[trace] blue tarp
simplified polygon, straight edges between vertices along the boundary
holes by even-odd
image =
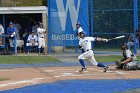
[[[80,23],[83,29],[86,32],[87,36],[89,32],[88,19],[88,0],[49,0],[49,17],[48,15],[49,23],[49,33],[48,37],[49,41],[48,45],[51,46],[74,46],[78,45],[78,40],[76,36],[77,31],[76,26],[77,23]]]
[[[36,85],[22,88],[10,90],[5,91],[1,91],[0,93],[114,93],[119,92],[126,91],[130,89],[140,88],[140,79],[134,80],[128,80],[130,79],[124,80],[125,79],[121,80],[70,80],[62,81],[46,84]]]

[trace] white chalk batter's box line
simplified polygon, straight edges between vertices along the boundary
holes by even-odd
[[[58,69],[56,70],[43,70],[46,72],[55,72],[58,71],[56,72],[61,71],[75,71],[77,69]],[[87,68],[90,70],[98,70],[100,69],[91,68]]]
[[[28,80],[15,81],[8,83],[4,84],[0,84],[0,88],[2,88],[10,86],[18,85],[30,83],[33,84],[39,84],[40,80],[42,80],[47,79],[52,77],[46,77],[44,78],[35,78]]]
[[[50,79],[52,77],[47,77],[43,78],[35,78],[28,80],[17,81],[9,83],[4,84],[0,84],[0,88],[2,88],[10,86],[19,85],[28,83],[35,84],[39,84],[40,82],[40,80]],[[56,78],[68,76],[76,77],[83,76],[90,76],[99,75],[103,75],[101,74],[79,74],[79,75],[72,73],[61,73],[61,75],[53,76]],[[118,72],[115,72],[119,74],[120,74],[119,70]],[[109,73],[109,72],[108,71],[108,73]],[[111,73],[112,73],[112,72],[111,71]],[[114,74],[115,74],[115,73],[114,72]],[[123,72],[123,74],[124,74],[124,73]]]
[[[58,70],[44,70],[45,72],[60,72],[60,71],[63,71],[61,74],[66,73],[67,72],[67,75],[72,76],[74,74],[78,73],[79,71],[75,70],[75,69],[58,69]],[[130,73],[124,72],[124,71],[107,71],[106,73],[112,73],[112,74],[121,74],[121,75],[129,74]],[[95,69],[94,68],[87,68],[91,70],[95,70],[100,72],[103,72],[103,70]],[[84,71],[83,73],[88,73],[90,71],[86,70],[86,71]],[[94,73],[94,75],[97,74],[97,75],[100,74],[100,73],[97,72],[97,73]],[[76,72],[76,73],[73,72]],[[82,74],[85,75],[85,74]],[[74,71],[73,70],[74,70]],[[65,71],[65,72],[64,71]],[[94,72],[94,71],[93,71]],[[93,75],[93,74],[92,74]],[[65,76],[65,75],[64,76]]]

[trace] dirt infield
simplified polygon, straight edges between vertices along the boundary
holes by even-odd
[[[40,84],[44,83],[55,82],[63,80],[83,79],[140,79],[140,70],[132,71],[127,71],[117,70],[116,71],[115,66],[110,66],[109,71],[108,71],[105,73],[102,68],[100,68],[93,66],[88,66],[88,70],[83,73],[80,73],[78,72],[80,68],[79,66],[74,66],[70,67],[42,67],[22,68],[5,69],[1,69],[0,72],[0,76],[2,76],[2,78],[10,78],[10,80],[2,81],[0,81],[0,90],[6,90],[11,89],[18,88],[31,85]],[[61,84],[63,84],[63,81],[62,83],[58,82]]]

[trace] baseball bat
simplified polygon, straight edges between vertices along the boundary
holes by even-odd
[[[123,36],[119,36],[114,38],[108,39],[109,40],[120,39],[125,37],[125,35],[121,35]]]

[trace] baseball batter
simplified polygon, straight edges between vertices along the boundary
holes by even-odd
[[[38,47],[39,55],[41,52],[41,47],[43,52],[44,51],[45,45],[45,37],[44,39],[45,35],[46,30],[43,28],[43,24],[41,22],[38,29],[37,27],[38,40],[39,46]]]
[[[91,37],[85,37],[84,33],[82,32],[80,32],[79,35],[81,39],[80,39],[79,43],[79,47],[84,49],[85,52],[83,53],[79,56],[78,57],[78,61],[79,59],[81,66],[82,64],[82,69],[78,72],[82,72],[87,69],[86,68],[84,61],[86,59],[88,59],[92,65],[104,68],[104,72],[106,72],[108,70],[108,66],[103,64],[96,61],[94,57],[94,53],[92,49],[92,46],[91,41],[103,41],[107,42],[109,40],[105,39],[96,37],[97,38]]]

